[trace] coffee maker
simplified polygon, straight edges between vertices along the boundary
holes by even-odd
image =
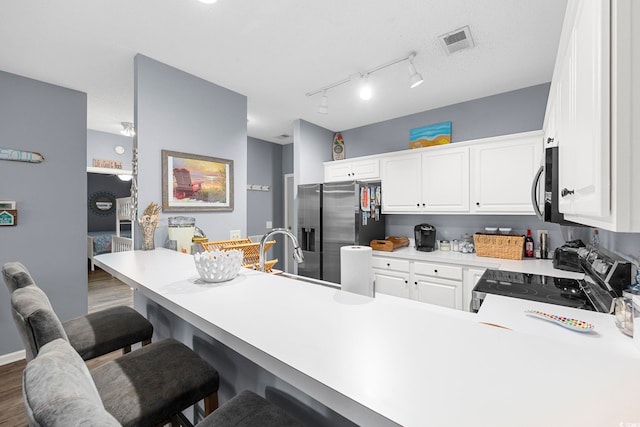
[[[415,248],[419,251],[430,252],[436,250],[436,229],[434,226],[427,224],[419,224],[414,227],[415,243]]]

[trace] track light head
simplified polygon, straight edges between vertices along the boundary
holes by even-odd
[[[409,81],[410,88],[414,88],[418,86],[424,82],[423,78],[420,73],[418,73],[413,63],[413,60],[415,56],[415,52],[413,54],[409,56],[409,70],[410,74]]]
[[[372,97],[372,89],[368,79],[369,75],[367,74],[361,78],[361,83],[359,93],[360,98],[363,100],[367,101],[371,99]]]
[[[328,114],[328,100],[326,92],[324,89],[323,94],[318,109],[318,113],[323,114]]]

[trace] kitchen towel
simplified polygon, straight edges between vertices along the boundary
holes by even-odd
[[[341,249],[341,290],[360,294],[365,296],[374,297],[374,292],[372,270],[372,248],[368,246],[343,246]]]

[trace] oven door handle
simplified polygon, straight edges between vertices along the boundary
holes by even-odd
[[[536,173],[532,183],[531,192],[531,200],[535,214],[540,220],[544,220],[544,216],[540,208],[538,201],[538,187],[540,179],[544,171],[544,167],[545,166],[541,165]]]

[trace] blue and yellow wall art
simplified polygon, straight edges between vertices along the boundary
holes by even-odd
[[[451,141],[451,129],[452,121],[438,123],[410,130],[410,137],[409,148],[416,148],[427,147],[436,145],[449,144]]]

